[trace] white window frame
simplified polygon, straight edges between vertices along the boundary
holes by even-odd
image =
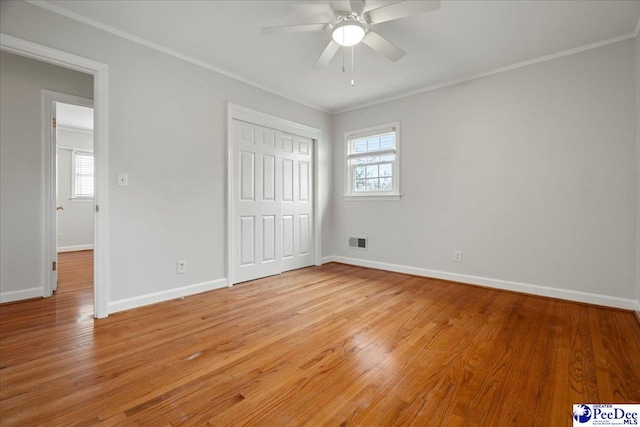
[[[84,149],[75,149],[75,148],[71,150],[71,157],[70,161],[71,165],[71,185],[70,200],[73,202],[91,202],[94,200],[95,192],[95,156],[93,151]],[[78,196],[76,190],[76,156],[78,153],[83,154],[90,154],[94,159],[94,196]]]
[[[395,201],[400,200],[401,196],[400,191],[400,122],[394,122],[366,128],[354,130],[345,132],[344,137],[345,187],[344,200],[349,201],[381,201],[386,200]],[[354,191],[353,172],[354,166],[350,166],[349,140],[351,140],[388,132],[395,131],[395,159],[392,163],[393,174],[392,177],[392,191],[370,191],[358,192]]]

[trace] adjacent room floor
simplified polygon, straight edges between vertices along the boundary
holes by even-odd
[[[58,288],[56,293],[70,292],[80,290],[93,290],[93,277],[94,273],[93,266],[93,250],[58,253]]]
[[[581,304],[332,263],[321,267],[311,267],[210,292],[111,315],[103,320],[92,319],[92,290],[60,292],[52,298],[0,306],[0,417],[3,426],[48,425],[160,425],[185,426],[298,425],[541,426],[572,425],[572,403],[640,403],[640,325],[632,312]]]

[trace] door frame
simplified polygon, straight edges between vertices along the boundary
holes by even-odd
[[[62,103],[93,108],[94,104],[92,99],[77,96],[59,92],[43,89],[42,94],[43,121],[42,125],[44,145],[44,154],[46,181],[45,190],[47,194],[45,194],[47,231],[47,248],[50,259],[57,263],[57,209],[58,201],[56,197],[58,184],[57,152],[57,138],[56,133],[57,127],[52,127],[52,121],[57,115],[54,103]],[[57,288],[57,270],[49,269],[45,267],[50,273],[43,289],[43,297],[50,297]],[[94,238],[95,240],[95,229],[96,213],[94,207]],[[95,150],[95,141],[93,149]]]
[[[88,74],[93,75],[94,129],[95,185],[95,194],[94,201],[96,209],[94,224],[94,318],[103,318],[108,316],[109,259],[108,258],[109,241],[108,228],[108,65],[66,52],[4,34],[0,32],[0,49],[12,53]],[[42,296],[48,296],[53,288],[49,269],[51,248],[56,242],[50,242],[51,213],[49,210],[51,194],[47,185],[51,175],[49,157],[46,152],[52,148],[46,142],[46,135],[50,130],[49,125],[45,130],[44,125],[42,130],[43,176],[42,182],[43,202],[43,217],[42,229],[44,233],[42,241],[43,258],[42,263]]]
[[[319,211],[318,187],[319,181],[318,155],[321,130],[319,129],[228,102],[227,107],[227,229],[226,237],[227,257],[227,283],[230,288],[234,284],[233,269],[237,247],[232,238],[233,234],[232,222],[234,217],[233,200],[233,148],[232,131],[233,120],[239,120],[312,139],[313,153],[313,181],[312,212],[313,236],[314,240],[313,253],[314,264],[318,266],[322,264],[321,259],[321,223]]]

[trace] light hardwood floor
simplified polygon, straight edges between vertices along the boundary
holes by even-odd
[[[92,291],[64,292],[52,298],[0,306],[0,425],[5,426],[67,425],[216,426],[286,426],[290,425],[365,426],[402,425],[433,426],[571,426],[573,403],[640,402],[640,327],[634,313],[338,264],[331,264],[290,272],[220,290],[115,314],[104,320],[92,320]]]
[[[79,290],[93,289],[93,250],[88,250],[84,251],[79,251],[58,253],[58,286],[57,293],[74,291]]]

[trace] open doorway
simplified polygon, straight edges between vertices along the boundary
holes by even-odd
[[[56,65],[48,73],[40,73],[33,80],[37,85],[24,85],[23,79],[34,74],[36,69],[30,64],[26,72],[14,73],[19,84],[5,86],[9,63],[1,61],[3,72],[3,89],[0,96],[3,104],[3,132],[2,145],[4,154],[10,147],[23,157],[3,156],[3,179],[8,171],[14,171],[16,176],[3,182],[2,225],[1,245],[22,250],[3,250],[3,263],[0,293],[0,303],[19,301],[34,298],[51,296],[56,283],[57,243],[57,219],[55,191],[55,145],[51,143],[52,133],[50,108],[53,103],[46,101],[48,89],[76,92],[62,69],[67,69],[90,75],[93,81],[93,103],[95,121],[94,138],[95,173],[93,210],[94,208],[94,274],[92,298],[94,318],[106,318],[109,312],[108,295],[108,199],[108,65],[96,61],[0,33],[0,55],[13,54],[25,61],[33,60],[37,63]],[[11,91],[28,91],[28,103]],[[10,183],[19,191],[5,192],[5,183]],[[26,144],[25,141],[42,141],[42,145]],[[32,121],[25,127],[27,109]],[[5,138],[5,134],[12,129],[15,137]],[[30,231],[30,241],[25,239],[25,230]],[[42,122],[42,127],[34,126],[39,117]],[[29,223],[23,227],[16,227],[15,223]],[[5,121],[11,111],[15,117]],[[7,109],[5,104],[20,107]],[[25,212],[26,201],[31,207]],[[4,195],[15,196],[10,201]],[[38,92],[43,97],[38,101]]]
[[[93,292],[94,278],[94,204],[95,174],[93,124],[93,115],[92,100],[82,98],[74,99],[67,97],[67,100],[76,101],[74,104],[55,101],[52,109],[55,113],[56,177],[56,229],[57,279],[53,290],[57,293],[78,291]]]

